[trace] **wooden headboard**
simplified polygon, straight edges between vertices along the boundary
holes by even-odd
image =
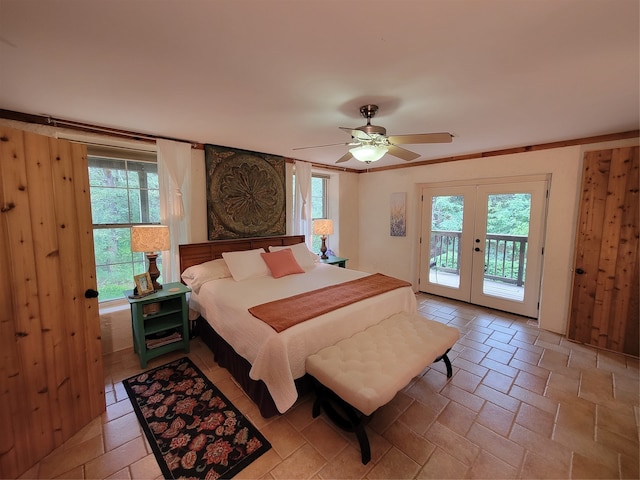
[[[179,245],[180,274],[188,267],[208,261],[221,258],[223,252],[252,250],[252,249],[263,248],[266,250],[268,246],[284,246],[297,244],[305,241],[305,235],[295,235],[291,236],[281,236],[265,237],[247,238],[224,240],[217,240],[201,243]]]

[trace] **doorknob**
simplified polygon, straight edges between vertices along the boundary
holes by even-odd
[[[478,247],[476,247],[475,246],[474,251],[479,252],[483,251]]]
[[[575,273],[581,275],[585,273],[586,272],[582,269],[580,268],[576,268],[578,269],[575,269]]]
[[[87,289],[84,294],[85,298],[89,299],[90,298],[94,298],[98,297],[99,293],[98,291],[91,289]]]

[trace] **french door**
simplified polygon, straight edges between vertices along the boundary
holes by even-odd
[[[495,179],[486,183],[433,185],[422,188],[422,232],[419,289],[426,292],[518,314],[537,319],[542,263],[544,224],[546,205],[547,180],[543,175],[516,179]]]

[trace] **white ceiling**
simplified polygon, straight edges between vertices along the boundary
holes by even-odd
[[[355,0],[336,1],[270,0],[0,0],[0,108],[149,134],[269,153],[332,165],[347,149],[346,145],[293,151],[297,147],[349,142],[350,136],[337,128],[364,125],[358,107],[371,102],[381,107],[372,123],[386,127],[389,135],[446,131],[456,135],[452,144],[404,146],[422,155],[417,161],[634,130],[639,128],[640,17],[638,0]],[[406,163],[387,155],[375,167]],[[341,167],[368,168],[353,158]]]

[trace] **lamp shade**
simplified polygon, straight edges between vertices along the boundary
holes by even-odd
[[[313,233],[316,235],[330,235],[334,233],[333,222],[331,219],[318,219],[313,221]]]
[[[388,151],[388,147],[384,146],[366,145],[360,145],[362,146],[355,147],[349,150],[353,157],[360,161],[367,163],[373,162],[378,160],[382,158]]]
[[[170,235],[168,226],[160,225],[145,225],[143,226],[135,226],[131,227],[131,248],[132,252],[150,252],[165,251],[171,249]]]

